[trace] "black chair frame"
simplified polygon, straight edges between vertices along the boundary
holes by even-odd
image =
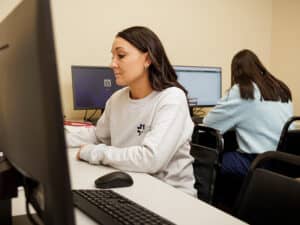
[[[196,125],[193,133],[191,145],[191,154],[195,159],[193,164],[195,179],[195,187],[198,193],[198,198],[210,204],[214,203],[213,202],[213,198],[217,174],[220,167],[220,154],[223,150],[224,143],[223,142],[223,138],[219,131],[213,128],[202,125]]]
[[[277,151],[280,151],[289,153],[297,155],[300,155],[300,149],[299,151],[300,141],[300,129],[290,129],[290,125],[295,121],[300,121],[300,116],[293,116],[286,122],[282,130],[279,142],[277,147]]]
[[[295,178],[300,177],[300,156],[298,156],[282,152],[275,151],[271,151],[258,155],[257,157],[253,162],[245,179],[235,207],[235,215],[239,218],[253,225],[264,224],[299,224],[300,196],[300,182]],[[292,170],[287,170],[288,166]]]

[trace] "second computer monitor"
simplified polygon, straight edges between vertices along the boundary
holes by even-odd
[[[117,90],[122,87],[116,85],[114,74],[111,68],[107,67],[80,66],[71,66],[72,73],[73,93],[74,109],[82,110],[87,109],[105,109],[105,104],[109,97]]]
[[[174,66],[175,71],[178,77],[178,80],[184,87],[188,92],[188,98],[190,107],[199,106],[197,107],[215,106],[220,98],[221,96],[221,67],[209,67],[187,66]]]

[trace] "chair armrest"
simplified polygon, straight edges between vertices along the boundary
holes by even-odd
[[[280,137],[279,142],[277,146],[277,150],[283,146],[285,141],[285,136],[286,136],[290,126],[294,121],[300,120],[300,116],[294,116],[290,118],[289,118],[285,124],[284,125],[282,129],[282,131]]]
[[[223,137],[219,130],[203,125],[195,125],[192,138],[192,143],[194,144],[201,145],[205,145],[204,140],[201,139],[201,134],[202,136],[205,134],[211,137],[214,137],[216,142],[215,143],[215,148],[218,149],[219,152],[222,152],[224,148],[224,142]]]
[[[291,123],[297,120],[300,120],[300,116],[294,116],[290,118],[286,123],[287,129],[289,127]]]
[[[259,167],[268,161],[278,161],[287,163],[295,166],[299,166],[300,168],[300,156],[295,155],[283,152],[275,151],[269,151],[258,155],[254,161],[252,163],[250,167],[250,170],[254,170],[255,168]]]

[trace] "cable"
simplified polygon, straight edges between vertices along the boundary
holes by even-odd
[[[28,185],[26,178],[24,176],[24,190],[26,201],[26,214],[30,222],[34,225],[39,225],[39,223],[35,220],[30,212],[29,205],[29,200]]]
[[[91,121],[93,116],[95,115],[98,110],[99,109],[94,109],[96,110],[92,113],[93,114],[86,119],[89,121]]]
[[[26,199],[26,213],[29,220],[33,225],[39,225],[39,224],[33,217],[30,212],[29,207],[29,200]]]
[[[85,113],[83,119],[83,121],[86,121],[87,119],[87,114],[88,110],[86,108]]]

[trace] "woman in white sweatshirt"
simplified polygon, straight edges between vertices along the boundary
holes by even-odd
[[[190,154],[190,140],[193,130],[193,122],[190,118],[185,89],[178,83],[176,74],[168,59],[161,42],[154,32],[145,27],[130,27],[118,33],[115,38],[111,49],[112,55],[111,66],[114,72],[117,84],[125,87],[114,93],[107,102],[105,110],[98,122],[95,131],[95,138],[93,143],[82,146],[78,153],[77,158],[91,163],[108,165],[121,170],[146,173],[150,174],[175,187],[191,195],[196,196],[196,191],[194,187],[194,178],[192,165],[193,159]]]

